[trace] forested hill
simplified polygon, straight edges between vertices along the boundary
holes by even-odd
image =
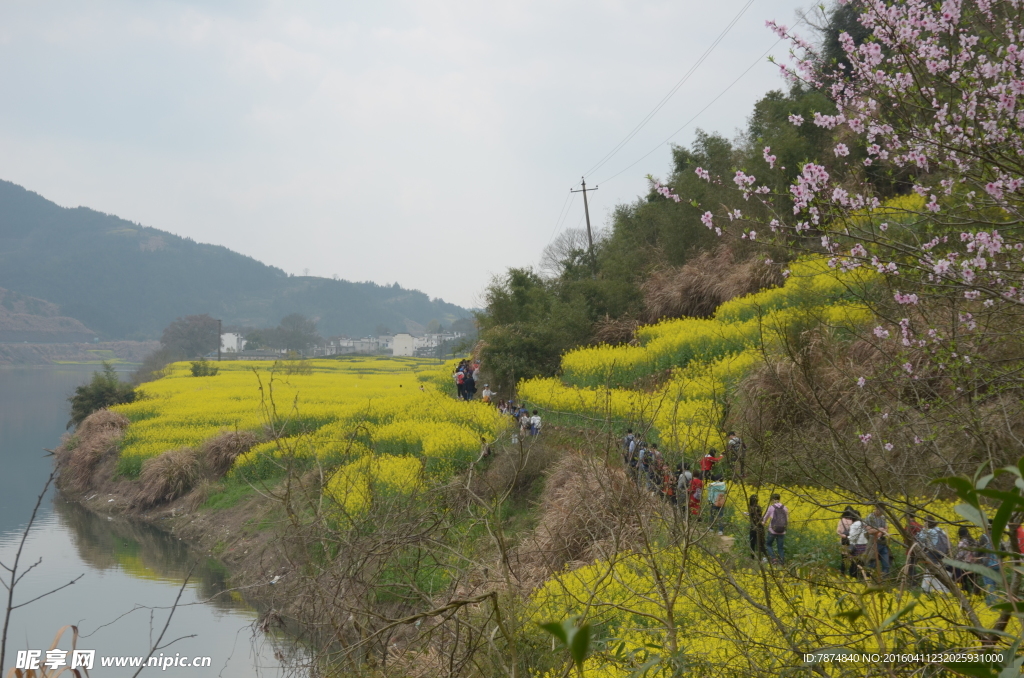
[[[381,324],[400,332],[412,322],[424,325],[435,319],[445,324],[470,314],[465,309],[401,287],[310,277],[290,277],[283,271],[223,247],[204,244],[83,207],[64,208],[11,182],[0,181],[0,287],[59,304],[63,314],[78,319],[105,338],[158,338],[162,329],[179,316],[207,313],[229,324],[257,327],[274,325],[291,312],[317,319],[321,335],[369,335]]]

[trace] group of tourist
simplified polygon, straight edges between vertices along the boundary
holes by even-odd
[[[458,398],[462,400],[472,400],[477,392],[477,383],[480,377],[480,363],[476,361],[472,361],[468,359],[464,359],[459,362],[452,376],[455,384]],[[484,384],[484,393],[485,401],[489,402],[491,397],[489,386]]]
[[[728,433],[725,445],[730,454],[721,454],[713,448],[696,460],[697,469],[692,471],[690,461],[679,462],[673,470],[656,443],[646,441],[629,429],[623,439],[623,460],[627,471],[639,487],[659,496],[676,506],[685,507],[691,516],[700,519],[707,517],[713,527],[717,527],[719,534],[723,534],[724,524],[724,512],[727,490],[724,471],[727,464],[739,468],[743,461],[744,444],[733,430]]]
[[[533,409],[532,415],[526,407],[511,400],[496,400],[497,393],[491,390],[489,384],[485,383],[481,392],[481,401],[495,406],[501,414],[512,417],[519,426],[519,436],[538,436],[542,426],[542,419],[537,409]],[[452,376],[457,392],[457,397],[461,400],[473,400],[477,392],[477,384],[480,380],[480,362],[468,359],[464,359],[459,362]],[[518,442],[518,435],[514,440]]]
[[[743,477],[746,446],[734,430],[727,433],[726,452],[720,453],[712,447],[691,466],[691,461],[682,461],[673,470],[656,443],[646,441],[630,429],[622,439],[624,464],[629,475],[641,488],[687,510],[696,520],[706,519],[722,535],[725,521],[724,513],[728,489],[725,480],[727,469],[732,478]],[[974,539],[968,526],[959,526],[955,551],[945,532],[931,516],[923,524],[918,523],[914,513],[908,513],[905,531],[912,541],[907,547],[908,569],[913,581],[925,590],[945,591],[943,584],[922,565],[924,559],[947,570],[951,578],[968,592],[976,593],[983,589],[994,591],[995,582],[969,570],[943,566],[943,558],[950,558],[967,563],[975,563],[994,568],[999,564],[986,534]],[[836,529],[841,551],[840,572],[860,579],[888,577],[892,566],[891,536],[884,504],[876,503],[865,518],[850,505],[841,514]],[[785,564],[785,540],[789,525],[789,509],[782,503],[780,494],[772,493],[767,507],[762,507],[757,495],[749,496],[744,514],[749,522],[749,546],[751,555],[780,564]],[[1024,548],[1024,528],[1017,527],[1018,543]]]
[[[711,448],[696,460],[679,462],[673,470],[656,443],[646,441],[629,429],[623,439],[623,459],[627,472],[639,487],[687,511],[696,520],[706,520],[721,536],[724,532],[728,474],[734,479],[745,477],[746,445],[734,430],[727,433],[723,453]],[[996,569],[999,561],[986,534],[974,539],[968,526],[959,526],[955,551],[948,536],[933,517],[928,517],[923,526],[911,512],[906,514],[905,534],[910,538],[906,547],[908,572],[914,584],[928,591],[944,592],[949,589],[923,564],[924,560],[944,569],[966,592],[995,591],[996,582],[975,572],[943,565],[943,557]],[[865,518],[851,505],[843,510],[836,528],[841,553],[840,572],[859,579],[888,577],[892,566],[891,535],[884,504],[876,503]],[[778,493],[772,493],[767,508],[761,507],[757,494],[748,498],[746,512],[750,555],[781,564],[785,564],[785,539],[789,525],[789,511]],[[510,400],[495,400],[496,395],[485,383],[481,400],[494,404],[501,414],[512,417],[518,425],[518,434],[512,440],[539,435],[543,423],[538,410],[529,411],[523,404]],[[479,378],[479,363],[463,360],[453,375],[460,399],[473,400]],[[1018,548],[1024,551],[1024,527],[1014,525]]]

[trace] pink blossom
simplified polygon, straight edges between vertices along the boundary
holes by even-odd
[[[849,150],[847,146],[843,143],[839,143],[834,147],[834,152],[837,157],[844,157],[849,155]]]
[[[892,443],[888,442],[884,444],[884,449],[887,451],[892,451],[894,447]]]
[[[857,386],[863,388],[865,385],[866,381],[864,377],[862,376],[857,379]]]
[[[876,326],[873,331],[875,336],[882,339],[887,338],[891,335],[888,330],[880,326]]]
[[[790,114],[788,117],[789,122],[794,125],[798,126],[803,124],[804,119],[801,115],[797,114]]]
[[[862,443],[866,445],[869,444],[873,437],[871,433],[860,434],[859,438]]]
[[[701,222],[709,229],[713,228],[713,214],[709,211],[705,211],[701,217]]]

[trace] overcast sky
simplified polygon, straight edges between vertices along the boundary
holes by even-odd
[[[0,8],[0,175],[66,207],[82,205],[204,242],[221,244],[293,273],[402,284],[461,305],[478,305],[488,279],[510,266],[535,265],[558,227],[580,226],[583,202],[564,203],[569,190],[653,110],[747,4],[746,0],[433,2],[78,2],[5,1]],[[753,64],[737,84],[672,140],[687,145],[697,127],[734,136],[763,92],[784,87],[776,69],[761,56],[768,50],[784,60],[787,49],[763,25],[767,18],[794,25],[796,10],[809,4],[792,0],[755,0],[707,59],[628,144],[586,179],[601,186],[590,203],[593,226],[605,225],[614,206],[646,192],[645,174],[666,175],[671,158],[665,140]]]

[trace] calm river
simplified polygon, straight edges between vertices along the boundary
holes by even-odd
[[[14,665],[18,650],[42,650],[44,656],[60,626],[76,623],[81,633],[77,648],[97,651],[92,677],[131,676],[137,668],[101,668],[100,657],[145,656],[160,632],[188,569],[198,560],[188,587],[164,637],[164,643],[188,635],[162,650],[164,656],[211,657],[210,668],[147,668],[141,675],[242,677],[285,675],[285,666],[295,650],[286,640],[269,637],[253,630],[254,612],[235,594],[215,595],[223,590],[226,573],[216,561],[195,554],[176,538],[148,526],[93,514],[50,493],[44,500],[22,556],[23,566],[42,560],[16,588],[15,605],[83,575],[75,584],[13,612],[7,646],[7,657],[0,676]],[[50,472],[51,462],[43,449],[56,447],[68,418],[67,396],[79,385],[90,379],[94,366],[47,366],[43,367],[0,367],[0,562],[10,565],[35,501]],[[70,633],[58,647],[70,649]]]

